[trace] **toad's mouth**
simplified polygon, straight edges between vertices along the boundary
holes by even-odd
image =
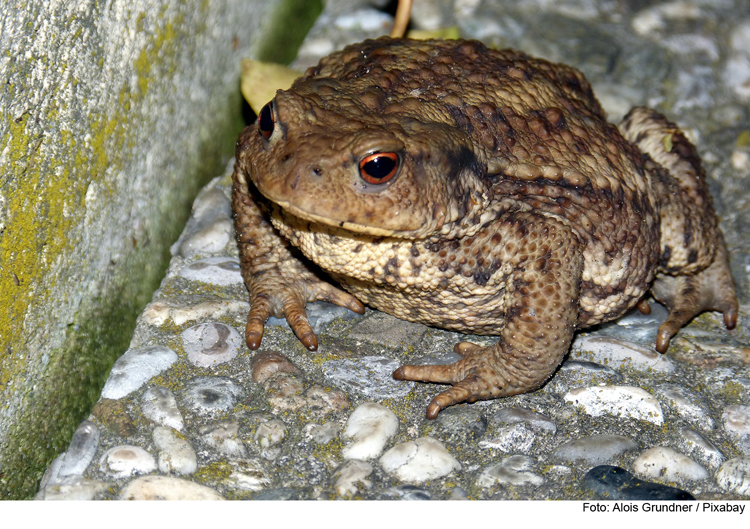
[[[285,216],[292,216],[313,223],[334,228],[353,233],[381,237],[396,237],[407,238],[411,232],[385,229],[378,227],[370,226],[346,220],[337,220],[322,216],[305,210],[287,201],[279,200],[273,200],[274,204],[282,210]]]

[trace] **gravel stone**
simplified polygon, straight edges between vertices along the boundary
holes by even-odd
[[[212,323],[203,323],[189,328],[181,334],[184,349],[190,362],[199,367],[209,367],[228,362],[237,357],[240,347],[244,344],[244,340],[235,329],[224,324],[211,322]]]
[[[656,387],[657,393],[670,408],[674,409],[674,411],[689,422],[697,426],[709,429],[714,429],[714,422],[709,413],[708,409],[695,394],[680,386],[675,384],[665,384]]]
[[[557,427],[554,421],[545,415],[524,408],[514,407],[500,409],[492,418],[492,422],[502,425],[506,424],[511,425],[522,423],[526,424],[536,431],[553,435],[557,432]]]
[[[137,478],[126,485],[120,493],[119,499],[140,501],[149,500],[184,501],[223,500],[226,499],[213,489],[193,482],[178,478],[154,475]]]
[[[646,391],[640,388],[628,386],[605,386],[603,387],[591,387],[574,389],[564,396],[564,400],[582,408],[588,414],[596,417],[607,415],[644,420],[659,425],[663,424],[663,413],[657,400]]]
[[[603,364],[616,370],[631,369],[641,371],[653,371],[666,374],[673,372],[675,368],[674,363],[667,357],[653,350],[639,345],[608,337],[584,336],[575,340],[572,346],[570,356],[575,359],[589,360]]]
[[[197,456],[195,451],[189,442],[179,436],[174,429],[163,426],[157,426],[153,432],[153,437],[154,443],[160,451],[158,455],[158,466],[160,471],[164,473],[173,473],[183,475],[193,474],[198,469],[197,460]]]
[[[636,478],[624,469],[615,466],[603,465],[591,469],[584,477],[582,481],[582,488],[594,494],[596,499],[611,500],[637,500],[656,501],[665,500],[669,501],[682,500],[692,500],[696,499],[689,493],[673,487],[645,481]]]
[[[186,388],[183,392],[183,396],[189,408],[200,415],[212,415],[230,410],[237,404],[237,399],[244,394],[242,388],[226,377],[196,377],[189,381]]]
[[[102,397],[106,399],[119,399],[126,396],[139,388],[150,379],[168,369],[178,358],[176,353],[167,347],[157,345],[130,349],[116,361],[102,390]]]
[[[750,496],[750,457],[745,456],[731,459],[723,463],[716,475],[716,480],[720,487],[726,491],[745,496]]]
[[[423,437],[416,440],[399,444],[390,449],[380,458],[379,463],[387,473],[395,474],[399,479],[408,482],[414,482],[419,483],[442,477],[461,469],[461,465],[454,457],[450,455],[442,444],[436,440],[428,437]]]
[[[638,449],[638,444],[628,437],[616,435],[592,435],[564,443],[555,450],[551,456],[555,459],[572,462],[581,461],[592,464],[598,464],[609,461],[630,450]]]
[[[366,479],[373,471],[373,467],[369,462],[358,460],[351,460],[343,464],[338,471],[334,474],[336,492],[341,496],[352,496],[358,493],[360,486],[366,489],[371,489],[371,482]]]
[[[145,450],[139,447],[130,445],[120,445],[112,448],[106,451],[101,457],[99,462],[100,470],[109,476],[115,478],[125,478],[137,474],[147,474],[156,470],[157,466],[153,457]]]
[[[69,476],[81,476],[93,459],[99,444],[100,434],[99,430],[93,422],[86,420],[81,423],[74,433],[68,449],[65,453],[57,474],[61,478]]]
[[[482,448],[498,449],[503,452],[507,453],[518,452],[526,453],[530,451],[536,438],[536,434],[523,423],[517,423],[509,426],[505,426],[498,429],[495,434],[479,441],[479,447]]]
[[[218,452],[229,457],[234,458],[242,459],[247,456],[246,449],[243,442],[239,437],[239,424],[234,421],[223,421],[200,428],[201,439],[204,443]]]
[[[707,466],[712,469],[716,469],[724,462],[725,458],[719,449],[698,432],[690,428],[683,427],[678,430],[681,436],[680,445],[690,456],[696,458]]]
[[[346,440],[351,440],[342,450],[342,456],[346,459],[366,460],[378,457],[382,452],[389,439],[395,435],[399,425],[397,416],[389,409],[377,403],[368,402],[360,405],[353,411],[348,420],[342,437]]]
[[[708,471],[690,458],[668,447],[659,446],[651,448],[643,452],[633,463],[633,469],[636,473],[648,478],[664,479],[668,481],[680,482],[701,481],[709,478]]]
[[[229,257],[212,257],[198,260],[184,266],[180,271],[179,275],[184,278],[193,281],[225,287],[230,286],[240,286],[244,284],[241,274],[240,264],[238,259]]]
[[[152,387],[145,391],[141,399],[141,409],[144,416],[150,420],[160,425],[169,427],[182,432],[184,426],[183,417],[177,405],[177,402],[173,394],[169,389],[161,387]]]
[[[370,356],[350,360],[331,360],[323,364],[323,372],[326,378],[332,383],[347,391],[362,395],[370,399],[382,399],[404,397],[411,391],[415,383],[411,382],[397,381],[392,378],[392,373],[400,366],[400,362],[384,357]]]
[[[537,487],[544,483],[544,478],[530,471],[533,467],[533,459],[529,457],[521,455],[516,455],[504,458],[498,463],[492,465],[484,469],[477,480],[477,485],[484,488],[491,488],[497,484],[518,486],[531,485]]]

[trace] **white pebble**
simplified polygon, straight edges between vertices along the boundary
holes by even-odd
[[[233,458],[246,458],[246,450],[242,440],[238,438],[239,428],[239,423],[232,421],[224,421],[200,428],[201,440],[206,444],[223,454]]]
[[[350,360],[331,360],[322,365],[324,376],[334,384],[350,393],[356,393],[371,399],[397,398],[406,396],[414,387],[414,382],[397,381],[392,378],[392,374],[401,364],[397,361],[386,357],[368,356]]]
[[[638,448],[638,444],[630,438],[616,435],[593,435],[567,442],[556,448],[552,455],[553,458],[565,461],[584,461],[593,465],[607,462],[627,451]]]
[[[180,270],[179,275],[189,280],[221,286],[243,285],[239,260],[231,257],[212,257],[198,260],[186,265]]]
[[[74,433],[69,446],[65,454],[57,474],[60,478],[74,475],[78,476],[82,475],[92,460],[98,447],[100,436],[99,430],[93,422],[86,420],[81,423]]]
[[[628,386],[604,386],[598,387],[576,388],[565,395],[564,400],[576,406],[581,406],[588,415],[596,416],[611,415],[621,417],[645,420],[658,425],[663,424],[663,412],[657,400],[648,392],[640,388]]]
[[[534,462],[531,458],[521,455],[515,455],[503,459],[498,463],[492,465],[483,470],[477,480],[478,485],[485,488],[489,488],[497,484],[506,484],[518,486],[529,485],[537,486],[541,485],[544,481],[542,477],[530,471]]]
[[[241,336],[233,327],[220,323],[211,322],[197,325],[189,328],[181,333],[183,347],[191,363],[199,367],[209,367],[231,361],[238,355],[240,347],[244,342]]]
[[[160,326],[170,321],[179,326],[191,321],[206,319],[218,319],[223,317],[234,318],[244,317],[248,313],[250,306],[248,302],[244,301],[216,299],[195,304],[184,305],[174,301],[158,300],[149,304],[141,315],[141,320],[149,325]]]
[[[486,439],[482,439],[479,443],[479,448],[489,448],[498,449],[504,452],[521,452],[525,453],[530,450],[536,438],[535,433],[530,430],[527,426],[521,423],[511,425],[499,428],[496,434]]]
[[[153,432],[153,437],[154,443],[160,451],[158,455],[158,466],[160,471],[166,473],[174,473],[182,475],[186,475],[191,474],[197,470],[197,457],[195,451],[188,441],[179,437],[174,429],[162,426],[157,426]]]
[[[658,446],[649,449],[640,454],[633,463],[633,471],[649,478],[661,478],[670,481],[682,482],[706,480],[709,476],[708,471],[703,467],[688,457],[668,447]]]
[[[149,346],[128,350],[116,361],[102,390],[101,398],[112,399],[119,399],[138,389],[147,381],[169,368],[178,358],[175,352],[165,346]]]
[[[368,402],[360,405],[353,411],[348,420],[343,435],[344,439],[351,439],[350,443],[342,449],[342,456],[346,459],[355,459],[364,460],[379,457],[389,439],[394,436],[398,429],[398,418],[391,410],[377,403]]]
[[[358,460],[352,460],[345,463],[335,474],[336,478],[335,487],[339,496],[350,496],[354,495],[359,491],[358,484],[360,484],[366,489],[371,488],[371,482],[366,479],[373,471],[373,467],[369,462]]]
[[[681,446],[693,457],[695,457],[714,470],[719,467],[726,458],[717,447],[696,431],[690,428],[683,427],[678,430],[682,437]]]
[[[493,421],[499,423],[504,423],[510,425],[521,423],[527,423],[532,429],[555,435],[557,429],[554,421],[545,415],[524,408],[516,407],[501,409],[493,417]]]
[[[460,463],[448,453],[444,446],[438,441],[429,437],[423,437],[416,440],[399,444],[387,451],[379,460],[380,464],[387,473],[394,473],[400,480],[417,483],[439,478],[461,469]]]
[[[726,491],[746,496],[750,496],[750,457],[745,456],[727,460],[721,467],[716,475],[716,480],[720,487]]]
[[[227,484],[242,490],[255,491],[259,491],[268,487],[273,481],[268,472],[260,460],[256,459],[242,459],[231,462],[236,467],[226,480]]]
[[[277,419],[272,419],[261,422],[256,431],[253,437],[256,442],[263,448],[269,448],[281,444],[286,436],[286,429],[284,423]]]
[[[305,426],[304,429],[305,437],[309,440],[311,440],[318,444],[323,445],[327,444],[335,438],[339,431],[339,426],[333,422],[327,422],[321,425],[312,423]]]
[[[100,470],[110,476],[116,478],[122,478],[129,477],[136,474],[145,474],[155,471],[157,467],[155,460],[149,453],[140,447],[129,445],[120,445],[107,450],[101,457],[99,462]]]
[[[141,401],[141,409],[144,417],[160,425],[167,426],[176,430],[182,431],[184,427],[183,417],[177,405],[176,399],[173,394],[169,389],[157,386],[150,388],[144,392]]]
[[[675,368],[673,362],[667,357],[658,353],[652,349],[635,344],[607,337],[600,337],[584,336],[576,339],[571,349],[571,358],[589,360],[606,365],[614,369],[631,369],[641,371],[654,371],[662,373],[671,373]]]
[[[234,233],[234,228],[231,220],[222,218],[218,218],[187,237],[182,241],[179,247],[179,253],[185,257],[189,257],[199,253],[214,253],[224,251],[227,245],[230,241]]]
[[[212,500],[222,500],[226,499],[214,490],[205,486],[179,478],[155,475],[138,478],[127,484],[120,493],[119,500],[159,500],[174,501],[187,500],[191,501]]]
[[[705,428],[714,429],[714,422],[709,413],[705,405],[699,402],[701,398],[682,387],[674,384],[659,385],[656,389],[658,394],[666,400],[668,405],[672,407],[680,416],[694,424]]]
[[[35,496],[35,500],[53,500],[86,501],[93,500],[95,496],[99,493],[105,492],[112,484],[107,482],[83,478],[79,476],[66,478],[63,482],[50,484],[40,489],[39,493]]]
[[[722,421],[725,430],[733,436],[740,437],[750,436],[750,406],[744,405],[731,405],[726,408],[722,414]]]

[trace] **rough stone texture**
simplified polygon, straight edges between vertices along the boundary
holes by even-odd
[[[331,317],[330,307],[316,303],[310,311],[322,316],[316,325],[320,346],[316,353],[307,351],[285,325],[269,321],[260,354],[243,347],[233,360],[208,369],[191,364],[178,336],[193,325],[216,322],[244,331],[247,293],[237,282],[217,280],[228,269],[219,267],[200,280],[187,279],[181,271],[207,258],[235,259],[236,249],[175,252],[166,277],[136,329],[131,348],[163,344],[178,353],[175,364],[114,405],[100,400],[99,413],[89,418],[101,432],[92,462],[80,475],[64,478],[53,463],[38,498],[118,498],[147,481],[170,493],[189,480],[229,499],[548,499],[589,500],[593,498],[735,500],[747,499],[748,454],[740,412],[750,401],[750,330],[748,326],[749,214],[745,189],[750,170],[742,154],[750,155],[750,126],[743,91],[717,81],[732,57],[741,65],[746,52],[729,46],[750,22],[750,6],[740,1],[698,2],[699,18],[660,9],[664,2],[633,3],[590,0],[574,2],[419,0],[420,11],[432,7],[439,26],[458,24],[463,35],[544,55],[583,68],[615,121],[630,105],[653,104],[695,134],[731,250],[735,275],[743,304],[738,330],[727,332],[713,313],[702,316],[680,331],[665,356],[653,355],[654,334],[666,314],[655,304],[651,316],[634,313],[586,334],[550,383],[530,394],[448,408],[434,421],[424,420],[424,408],[440,386],[416,383],[402,391],[368,395],[326,375],[331,361],[368,367],[363,358],[389,359],[396,363],[451,361],[453,345],[462,339],[491,344],[492,337],[469,337],[419,326],[402,326],[394,318],[369,311],[365,316]],[[388,472],[379,459],[345,461],[345,426],[356,407],[371,400],[389,409],[398,417],[398,431],[385,444],[384,451],[428,436],[438,440],[461,466],[444,477],[406,482]],[[143,415],[144,394],[155,388],[169,389],[185,419],[182,434],[197,451],[197,470],[179,482],[163,481],[160,470],[143,477],[111,478],[96,463],[109,448],[127,443],[154,452],[151,440],[158,422]],[[576,388],[606,386],[636,387],[648,392],[660,405],[664,420],[660,425],[631,414],[588,415],[564,397]],[[330,49],[373,35],[352,22],[372,14],[355,1],[329,1],[346,12],[327,11],[310,36],[305,48]],[[656,446],[687,455],[709,473],[708,478],[675,483],[667,476],[636,478],[636,458]],[[221,194],[230,195],[227,174],[206,187],[195,207],[196,217]],[[691,51],[674,47],[683,35],[706,46]],[[339,405],[313,406],[314,396],[325,390]],[[131,415],[133,427],[123,431],[113,419]],[[268,424],[285,433],[269,444]],[[686,76],[696,91],[685,90],[677,83]],[[195,218],[188,223],[183,241],[191,239]],[[81,439],[76,439],[69,452],[80,453]],[[710,66],[718,77],[705,76],[704,66]],[[416,478],[429,476],[427,467]],[[371,377],[380,376],[370,364]]]
[[[37,486],[41,470],[63,445],[96,397],[107,371],[127,343],[136,316],[157,285],[165,263],[165,250],[179,232],[198,188],[232,154],[234,139],[242,124],[239,78],[241,57],[259,56],[259,48],[273,41],[265,30],[279,28],[274,18],[283,1],[247,1],[87,0],[79,2],[4,2],[0,16],[0,236],[0,498],[27,498]]]

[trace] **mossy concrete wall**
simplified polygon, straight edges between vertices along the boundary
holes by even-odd
[[[82,0],[74,2],[54,1],[4,3],[0,9],[0,301],[0,498],[23,498],[33,494],[45,465],[64,448],[74,429],[97,398],[110,366],[126,347],[137,315],[161,279],[170,246],[180,232],[194,195],[207,178],[218,173],[233,151],[235,137],[243,124],[239,88],[240,58],[279,52],[271,33],[282,24],[287,2],[263,0]]]

